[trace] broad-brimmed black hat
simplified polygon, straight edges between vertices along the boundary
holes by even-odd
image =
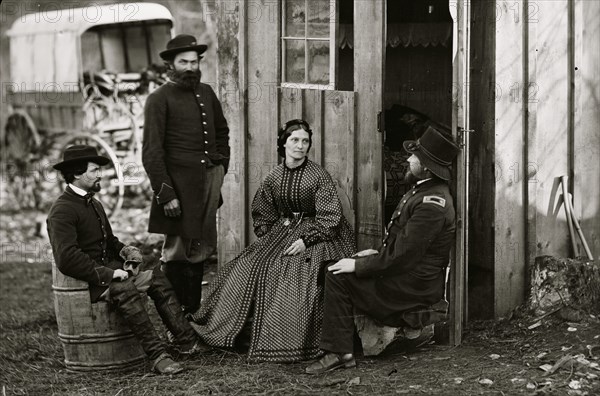
[[[98,155],[96,148],[88,145],[73,145],[66,149],[63,155],[63,161],[53,165],[53,168],[61,171],[69,168],[78,163],[91,162],[95,163],[101,166],[106,165],[110,162],[110,159],[106,157]]]
[[[159,53],[160,57],[164,60],[169,60],[179,53],[189,51],[196,51],[200,55],[206,51],[207,45],[202,44],[198,44],[196,39],[194,36],[186,34],[180,34],[175,37],[168,42],[166,47],[167,49]]]
[[[430,126],[428,127],[421,137],[415,141],[411,140],[403,142],[404,149],[409,153],[416,155],[424,167],[443,180],[450,180],[451,176],[451,168],[452,162],[460,150],[458,146],[452,141],[450,137],[446,136]]]

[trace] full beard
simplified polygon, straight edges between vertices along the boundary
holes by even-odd
[[[171,69],[167,71],[167,77],[174,82],[183,86],[184,88],[191,89],[195,88],[201,80],[201,72],[199,69],[194,71],[179,71]]]
[[[417,177],[408,169],[407,170],[404,177],[405,180],[408,185],[412,185],[417,183],[417,181],[421,180],[421,179]]]

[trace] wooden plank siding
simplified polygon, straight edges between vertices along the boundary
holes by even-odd
[[[576,214],[581,220],[584,232],[595,256],[600,253],[600,165],[595,161],[600,151],[600,117],[599,113],[600,83],[596,70],[600,60],[600,50],[596,43],[600,40],[600,3],[575,0],[496,2],[496,17],[495,26],[494,49],[491,55],[483,47],[489,34],[474,35],[472,81],[496,81],[493,109],[479,101],[486,94],[475,82],[472,86],[472,125],[476,132],[471,157],[474,168],[471,175],[471,219],[476,219],[471,228],[470,263],[487,268],[492,256],[493,280],[493,316],[500,317],[524,301],[528,269],[539,255],[572,256],[563,205],[556,206],[561,193],[558,182],[561,175],[569,176],[569,190],[574,195]],[[485,291],[474,288],[471,292],[472,300],[484,301],[484,306],[488,306],[489,298]],[[493,252],[485,231],[485,222],[493,227]],[[475,18],[490,10],[481,2],[475,5]],[[485,177],[491,166],[495,179],[491,184]],[[486,204],[490,190],[493,194],[493,205]],[[574,254],[583,255],[580,246]],[[483,75],[489,71],[493,71],[493,77]]]
[[[537,156],[529,159],[537,169],[536,205],[538,213],[536,228],[537,255],[548,254],[565,257],[569,254],[569,236],[564,209],[561,207],[558,213],[553,213],[560,191],[555,191],[561,175],[569,175],[570,149],[573,131],[569,127],[569,98],[570,92],[569,69],[569,48],[568,44],[569,26],[568,0],[563,0],[538,2],[539,12],[537,19],[537,34],[529,39],[538,46],[536,78],[537,98],[537,126],[535,144]]]
[[[472,130],[468,180],[469,184],[469,311],[472,317],[504,316],[525,299],[527,272],[537,256],[548,254],[569,256],[570,245],[562,205],[555,214],[558,195],[556,179],[563,174],[570,175],[570,190],[574,195],[575,209],[594,255],[600,255],[600,166],[596,160],[600,153],[600,82],[597,71],[600,60],[600,3],[583,0],[471,1],[471,30],[469,121]],[[219,237],[225,251],[221,263],[254,240],[249,207],[260,182],[279,161],[275,145],[277,131],[283,121],[293,118],[305,118],[315,131],[310,158],[325,167],[334,178],[349,221],[354,224],[359,249],[379,246],[382,228],[383,190],[382,152],[383,134],[377,131],[377,112],[383,110],[386,0],[354,1],[354,30],[361,33],[354,37],[354,92],[279,88],[281,7],[270,0],[256,0],[249,12],[247,2],[237,0],[239,5],[239,19],[225,20],[226,32],[219,36],[219,68],[220,74],[218,91],[232,129],[232,171],[226,178],[223,194],[226,203],[220,213]],[[230,45],[238,47],[239,64],[227,59]],[[230,10],[232,0],[218,0]],[[484,278],[473,276],[480,269]],[[453,126],[463,126],[457,118]],[[459,91],[468,87],[454,87]]]
[[[336,183],[338,195],[344,209],[344,214],[354,229],[356,222],[355,171],[356,128],[355,111],[355,92],[326,91],[324,96],[323,113],[323,165],[329,172]]]
[[[383,108],[385,50],[386,0],[373,0],[371,1],[354,1],[354,31],[361,33],[354,36],[354,88],[357,93],[357,119],[356,182],[356,203],[357,223],[356,228],[359,250],[379,246],[381,242],[383,210],[384,179],[382,161],[383,134],[377,131],[377,115]]]
[[[252,3],[252,10],[244,14],[247,21],[247,65],[248,87],[247,116],[246,148],[245,173],[247,187],[244,199],[251,205],[252,200],[261,182],[268,173],[279,161],[276,148],[277,133],[280,126],[278,113],[279,93],[278,89],[280,70],[280,31],[281,11],[277,3],[270,0],[258,0]],[[251,215],[250,210],[246,215],[246,225],[247,245],[257,239],[253,231]]]
[[[575,110],[574,138],[573,145],[573,170],[575,213],[580,220],[587,242],[597,262],[600,255],[600,167],[598,159],[600,155],[600,86],[598,74],[598,67],[600,60],[600,2],[596,1],[574,0],[574,31],[575,29],[573,71],[575,75],[574,85],[576,90],[574,102]],[[581,249],[578,254],[583,254]]]
[[[521,91],[523,68],[522,62],[524,50],[522,36],[522,26],[520,18],[516,18],[511,8],[516,3],[509,1],[497,1],[497,5],[501,13],[496,22],[497,32],[503,32],[496,35],[496,81],[501,91],[497,97],[495,116],[495,217],[494,230],[495,262],[494,287],[496,315],[503,315],[523,300],[525,279],[524,253],[525,227],[525,213],[523,207],[523,183],[519,170],[523,165],[523,144],[525,133],[523,122],[523,103],[521,99]]]
[[[221,190],[224,202],[218,213],[218,256],[220,264],[230,261],[246,246],[248,229],[246,224],[249,208],[249,204],[246,193],[246,115],[245,110],[247,95],[246,55],[247,50],[246,22],[245,18],[247,1],[237,1],[236,7],[239,12],[220,12],[219,27],[217,31],[217,57],[218,75],[217,93],[230,129],[230,137],[231,159],[228,172],[224,179],[223,186]],[[217,6],[219,10],[233,10],[232,0],[219,0]]]
[[[494,210],[495,198],[494,155],[495,97],[497,93],[495,78],[495,47],[496,11],[495,2],[479,1],[471,3],[471,47],[470,59],[471,67],[470,84],[471,88],[470,101],[470,126],[474,131],[470,136],[469,210],[468,217],[469,224],[468,299],[468,317],[491,319],[493,315],[494,287]]]

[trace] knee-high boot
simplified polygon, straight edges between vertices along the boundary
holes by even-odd
[[[177,299],[180,305],[183,306],[186,304],[186,274],[185,274],[187,265],[188,263],[184,261],[170,261],[166,263],[161,263],[161,267],[166,277],[170,283]]]
[[[169,281],[163,272],[156,268],[153,274],[152,283],[147,292],[154,302],[158,313],[163,322],[175,338],[176,343],[185,346],[193,346],[197,339],[196,333],[185,318],[180,304],[177,300],[176,295]]]
[[[193,314],[199,309],[202,295],[202,283],[203,279],[204,263],[188,263],[185,278],[185,297],[184,310],[186,313]]]
[[[149,317],[139,293],[131,280],[126,280],[121,282],[112,282],[109,287],[109,301],[117,310],[123,318],[137,338],[148,357],[152,360],[157,358],[166,351]]]

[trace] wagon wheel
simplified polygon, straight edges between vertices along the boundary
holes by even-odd
[[[39,149],[41,144],[41,138],[35,124],[27,112],[21,110],[17,110],[8,117],[5,127],[4,144],[6,150],[7,160],[16,162],[19,167],[24,168],[25,166]]]
[[[39,173],[34,170],[37,168],[42,141],[35,123],[25,110],[18,109],[8,116],[4,131],[4,138],[2,142],[2,171],[7,177],[2,180],[6,184],[7,190],[13,197],[17,207],[21,209],[28,208],[39,208],[44,199],[43,188],[43,178],[39,177]]]
[[[70,146],[83,144],[92,146],[96,148],[99,155],[109,158],[111,162],[107,166],[102,168],[102,172],[101,191],[97,194],[98,198],[102,203],[109,217],[113,217],[121,208],[123,204],[124,190],[124,184],[119,161],[114,151],[104,140],[97,136],[87,133],[83,133],[76,135],[69,139],[65,145],[63,150]]]

